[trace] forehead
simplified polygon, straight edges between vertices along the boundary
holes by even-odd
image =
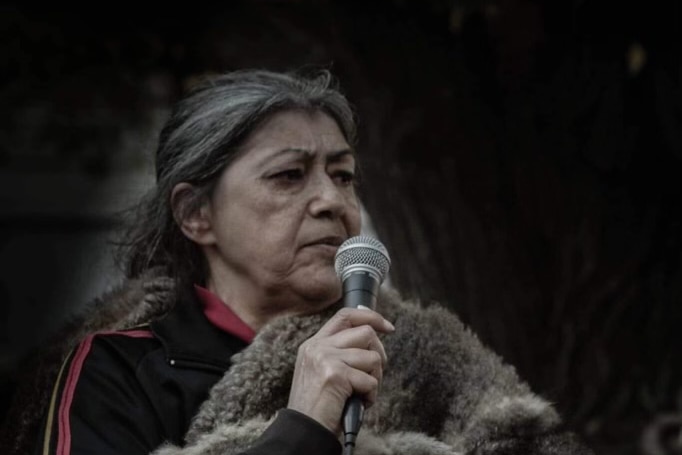
[[[319,156],[336,155],[342,151],[351,152],[351,148],[336,121],[328,115],[319,111],[288,110],[275,113],[260,124],[246,139],[240,148],[240,155],[247,160],[249,156],[254,160],[278,156],[289,151],[296,151],[303,154]],[[352,158],[352,153],[345,153]]]

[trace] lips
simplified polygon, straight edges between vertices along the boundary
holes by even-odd
[[[337,248],[344,242],[345,238],[341,236],[325,236],[308,243],[304,246],[316,246],[320,245],[333,247]]]

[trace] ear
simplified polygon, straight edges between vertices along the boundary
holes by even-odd
[[[191,207],[195,202],[197,189],[192,185],[186,182],[181,182],[174,186],[171,195],[171,204],[174,218],[184,235],[191,240],[200,245],[208,245],[215,242],[215,238],[213,234],[210,205],[208,200],[202,202],[199,207]]]

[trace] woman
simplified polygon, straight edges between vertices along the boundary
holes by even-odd
[[[73,333],[42,421],[35,454],[289,454],[339,454],[340,419],[344,404],[350,395],[359,394],[369,407],[355,454],[449,454],[453,453],[528,454],[589,453],[570,433],[561,433],[557,413],[518,379],[513,369],[481,345],[454,315],[435,305],[425,310],[386,291],[381,295],[378,310],[340,309],[341,286],[332,264],[339,244],[360,232],[360,210],[355,188],[356,157],[353,148],[356,130],[351,109],[326,71],[312,78],[264,71],[239,71],[208,79],[179,103],[161,133],[156,158],[157,188],[143,205],[128,239],[128,279],[121,289],[101,299]]]

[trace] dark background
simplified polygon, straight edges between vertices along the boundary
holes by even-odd
[[[360,151],[363,162],[362,194],[376,231],[393,256],[391,283],[410,297],[447,304],[541,394],[554,402],[568,423],[601,454],[682,453],[679,425],[682,418],[682,303],[680,297],[680,154],[682,150],[682,40],[679,2],[377,0],[362,2],[334,0],[224,2],[227,6],[180,5],[146,10],[99,5],[65,9],[0,6],[0,25],[0,410],[9,404],[18,360],[66,320],[67,315],[116,282],[118,275],[110,255],[110,239],[118,227],[117,214],[150,185],[150,153],[168,109],[197,74],[249,67],[286,69],[319,64],[334,71],[360,117]],[[656,453],[665,443],[679,448]]]

